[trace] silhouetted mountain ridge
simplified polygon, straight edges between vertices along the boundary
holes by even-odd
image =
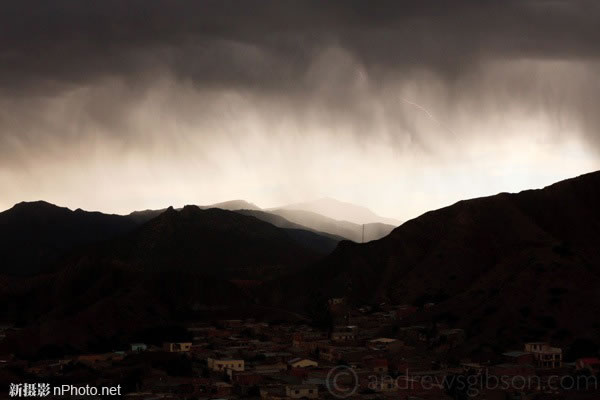
[[[124,216],[103,214],[98,212],[89,212],[81,210],[72,211],[64,207],[59,207],[44,201],[18,203],[10,209],[0,213],[0,254],[2,254],[2,262],[0,266],[0,273],[5,273],[21,275],[28,275],[36,273],[47,268],[75,247],[103,241],[130,231],[136,227],[136,222]]]
[[[248,215],[253,215],[258,218],[283,228],[300,229],[314,232],[322,236],[328,236],[336,240],[346,239],[358,242],[363,241],[363,225],[343,220],[334,219],[316,212],[301,209],[277,208],[262,210],[254,204],[243,200],[234,200],[206,206],[198,206],[203,209],[216,208],[239,212]],[[376,240],[387,235],[394,229],[395,225],[386,224],[379,222],[364,223],[364,241]],[[149,210],[133,212],[128,216],[140,223],[146,222],[160,214],[164,209],[159,210]],[[382,219],[365,208],[339,202],[341,204],[345,204],[352,209],[364,210],[363,215],[373,215],[373,221]],[[330,249],[330,244],[325,243],[323,249]]]
[[[174,217],[178,215],[174,208],[134,212],[125,216],[104,214],[99,212],[90,212],[79,209],[74,211],[42,201],[20,203],[8,210],[0,213],[0,250],[3,255],[0,273],[26,276],[53,269],[58,261],[80,247],[91,245],[121,236],[158,217],[164,218],[168,215]],[[287,232],[287,236],[311,252],[326,254],[333,250],[340,238],[325,234],[286,222],[281,217],[279,226],[283,228],[290,228]],[[189,207],[180,210],[189,215]],[[214,225],[226,221],[214,220]],[[263,215],[261,220],[269,220],[268,216]],[[208,229],[211,225],[198,225]],[[212,215],[218,211],[211,211]],[[209,239],[206,235],[203,240]]]
[[[299,245],[285,230],[251,216],[216,208],[204,209],[189,205],[177,212],[171,207],[157,217],[147,222],[131,234],[118,241],[115,245],[115,252],[125,261],[132,264],[152,265],[169,264],[179,267],[199,267],[221,271],[225,268],[247,266],[247,268],[284,265],[297,265],[317,258],[317,254]]]

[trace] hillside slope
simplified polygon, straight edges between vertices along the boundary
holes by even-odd
[[[362,245],[343,241],[332,254],[300,277],[295,277],[292,287],[310,287],[332,296],[346,296],[353,304],[384,302],[399,304],[433,302],[437,304],[426,318],[438,319],[466,329],[469,335],[479,342],[488,340],[509,345],[520,341],[546,338],[560,341],[579,336],[600,336],[600,299],[597,294],[600,288],[600,171],[558,183],[543,189],[462,201],[445,208],[429,212],[400,226],[385,238]],[[286,288],[288,298],[301,298]]]

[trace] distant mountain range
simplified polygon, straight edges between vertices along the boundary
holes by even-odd
[[[400,225],[401,221],[391,218],[387,218],[379,216],[367,208],[327,197],[312,201],[292,204],[278,207],[271,210],[299,210],[306,211],[322,215],[335,220],[351,222],[355,224],[366,224],[377,223],[396,226]]]
[[[262,209],[254,204],[243,200],[233,200],[200,207],[204,209],[217,208],[233,211],[241,211],[280,227],[290,227],[291,222],[296,228],[309,230],[321,234],[327,234],[339,240],[344,239],[360,242],[380,239],[390,233],[400,222],[393,219],[378,216],[366,208],[328,198],[324,198],[311,202],[293,204],[276,208]],[[163,210],[149,210],[133,212],[129,216],[139,222],[144,222],[160,214]],[[278,219],[273,216],[281,217]],[[245,211],[253,211],[249,213]],[[285,218],[285,222],[281,218]]]
[[[218,208],[226,210],[234,211],[239,210],[260,210],[262,209],[252,203],[248,202],[244,200],[230,200],[232,201],[227,201],[213,204],[208,206],[201,206],[201,208]]]
[[[251,215],[281,227],[288,226],[291,222],[298,228],[311,230],[321,234],[326,234],[338,239],[346,239],[358,242],[377,240],[389,234],[400,222],[393,219],[381,217],[364,207],[328,198],[324,198],[315,201],[288,205],[264,210],[252,203],[241,200],[237,200],[214,204],[202,208],[220,208],[235,211],[252,211]],[[272,216],[282,217],[277,220]],[[282,222],[281,218],[286,219],[286,223]]]
[[[323,232],[350,240],[359,243],[379,239],[389,234],[396,226],[379,223],[372,223],[361,225],[346,221],[336,220],[310,211],[295,209],[284,209],[270,209],[269,213],[277,215],[284,218],[289,221],[302,225],[319,232]]]

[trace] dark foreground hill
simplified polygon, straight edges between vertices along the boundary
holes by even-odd
[[[42,201],[35,202],[24,202],[17,204],[12,208],[0,213],[0,274],[23,275],[31,275],[48,268],[70,251],[77,247],[106,240],[133,230],[137,225],[136,221],[124,216],[103,214],[98,212],[89,212],[78,209],[74,211]]]
[[[186,206],[179,211],[170,208],[132,233],[121,238],[109,247],[110,256],[128,265],[144,268],[199,269],[209,274],[231,276],[231,270],[242,271],[247,270],[250,275],[255,270],[303,265],[317,259],[318,253],[312,250],[310,245],[303,246],[295,240],[295,230],[282,229],[254,217],[230,211],[214,208],[203,210],[196,206]]]
[[[577,337],[600,336],[600,171],[558,183],[540,190],[530,190],[515,194],[504,193],[490,197],[461,201],[449,207],[429,212],[400,226],[385,238],[362,245],[342,241],[336,251],[308,271],[294,277],[281,295],[289,303],[303,296],[292,288],[310,289],[331,296],[346,296],[352,304],[371,303],[436,303],[430,312],[405,323],[423,322],[434,319],[465,329],[474,344],[488,342],[508,346],[523,340],[549,339],[561,342]]]
[[[300,243],[295,236],[297,230],[282,229],[254,217],[218,209],[203,210],[194,206],[187,206],[179,211],[170,209],[131,232],[107,242],[81,249],[70,254],[54,272],[29,278],[5,277],[0,278],[0,301],[6,305],[1,314],[2,321],[15,322],[26,329],[2,344],[22,352],[36,353],[45,346],[57,346],[68,351],[97,348],[111,338],[126,338],[145,327],[190,318],[207,318],[232,312],[238,316],[247,312],[253,316],[260,311],[260,307],[252,309],[253,294],[233,284],[236,280],[256,280],[271,279],[315,262],[321,255]]]

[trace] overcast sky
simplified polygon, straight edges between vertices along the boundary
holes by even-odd
[[[242,198],[264,207],[328,196],[363,205],[384,216],[406,219],[465,198],[540,187],[561,179],[600,169],[600,1],[379,1],[207,1],[201,2],[137,0],[69,1],[3,1],[0,7],[0,211],[24,200],[42,199],[69,207],[123,213],[138,209],[211,203]]]

